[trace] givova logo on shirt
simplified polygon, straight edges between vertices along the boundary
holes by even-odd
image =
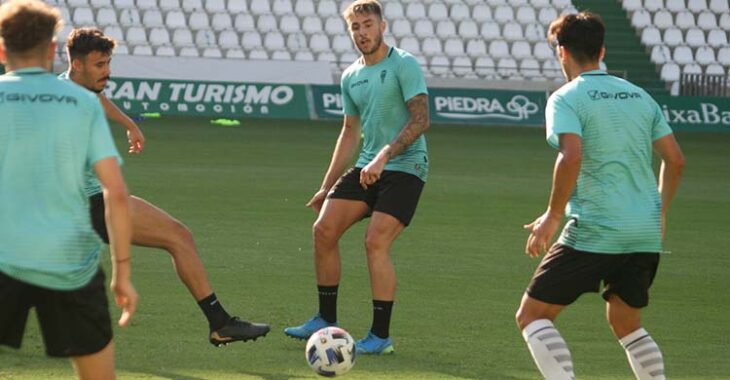
[[[609,99],[622,100],[638,98],[642,97],[640,93],[636,92],[627,92],[623,91],[619,92],[609,92],[594,90],[587,92],[591,100],[604,100]]]
[[[529,119],[533,115],[538,113],[540,109],[539,105],[523,95],[515,95],[505,102],[497,98],[460,96],[438,96],[434,97],[434,102],[436,114],[442,117],[450,119],[472,120],[479,119],[498,119],[512,121],[524,121]]]
[[[70,104],[77,105],[77,99],[72,96],[55,94],[45,93],[36,94],[20,93],[10,93],[0,92],[0,104],[7,102],[8,103],[49,103],[54,102],[64,104]]]

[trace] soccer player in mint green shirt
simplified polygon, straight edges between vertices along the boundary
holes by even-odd
[[[536,364],[544,377],[550,379],[575,379],[570,351],[553,322],[564,308],[574,302],[582,293],[599,291],[602,281],[609,325],[626,352],[629,363],[637,379],[665,379],[661,350],[640,323],[641,308],[648,306],[648,292],[657,270],[662,244],[666,212],[678,186],[684,162],[682,153],[657,103],[642,89],[626,81],[599,70],[599,63],[606,51],[603,45],[605,30],[602,20],[597,15],[586,12],[561,16],[550,25],[548,39],[554,47],[568,83],[551,95],[546,108],[547,143],[559,150],[553,174],[553,184],[547,211],[525,227],[530,233],[526,247],[527,254],[534,258],[547,251],[523,296],[516,320]],[[652,166],[653,150],[663,159],[658,184]],[[565,214],[567,221],[558,242],[549,246]]]
[[[365,241],[373,302],[373,322],[367,336],[356,343],[357,352],[361,354],[388,354],[394,352],[389,330],[391,313],[395,296],[396,276],[390,256],[390,246],[412,219],[428,173],[429,163],[424,133],[429,126],[428,93],[422,71],[415,58],[407,52],[387,45],[383,40],[385,25],[380,4],[375,0],[356,0],[343,13],[351,38],[362,55],[342,75],[341,86],[344,109],[344,124],[322,184],[308,204],[319,215],[313,227],[316,273],[319,296],[319,314],[303,324],[285,329],[285,335],[304,340],[321,328],[337,324],[336,303],[340,278],[340,259],[338,241],[348,228],[363,218],[370,216]],[[365,137],[355,167],[345,171],[357,152],[361,134]]]
[[[92,167],[100,180],[109,209],[112,262],[112,290],[123,311],[119,324],[124,327],[135,310],[137,295],[130,280],[130,228],[127,191],[118,163],[119,158],[101,107],[96,96],[80,87],[57,78],[49,71],[56,48],[55,33],[61,26],[61,16],[58,10],[38,0],[12,0],[0,5],[0,59],[9,71],[0,77],[0,265],[0,344],[20,348],[30,307],[35,307],[48,356],[70,357],[80,378],[114,378],[112,331],[103,271],[99,267],[100,240],[93,231],[88,215],[87,199],[84,194],[84,173]]]

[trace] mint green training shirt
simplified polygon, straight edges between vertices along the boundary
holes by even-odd
[[[559,149],[559,135],[566,133],[579,135],[582,140],[582,161],[577,183],[566,210],[567,222],[558,242],[582,251],[600,253],[660,252],[662,248],[661,235],[661,199],[652,165],[653,141],[672,133],[658,105],[647,92],[629,82],[598,70],[584,73],[552,94],[548,100],[546,111],[546,128],[548,144]]]
[[[365,65],[360,58],[346,69],[342,76],[341,85],[344,112],[346,115],[359,117],[364,137],[362,149],[355,166],[361,168],[371,162],[382,148],[396,138],[411,116],[405,104],[413,97],[420,94],[428,94],[424,75],[415,57],[403,50],[391,47],[384,59],[373,65]],[[421,135],[399,155],[388,161],[384,170],[400,171],[415,175],[425,182],[428,172],[428,156],[425,136]]]
[[[91,226],[88,202],[84,190],[85,180],[84,175],[97,161],[110,157],[120,158],[113,142],[102,108],[96,95],[73,83],[59,79],[54,75],[40,68],[29,68],[14,71],[0,76],[0,271],[21,281],[48,288],[60,290],[76,289],[86,285],[97,271],[101,241]]]

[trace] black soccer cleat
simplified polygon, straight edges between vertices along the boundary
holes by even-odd
[[[211,331],[209,338],[210,343],[217,347],[238,341],[242,341],[255,340],[260,337],[266,336],[270,329],[269,325],[265,324],[249,322],[233,316],[223,327],[215,331]]]

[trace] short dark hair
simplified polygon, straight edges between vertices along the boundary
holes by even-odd
[[[605,27],[603,22],[599,15],[588,12],[582,12],[580,13],[566,14],[553,21],[549,26],[548,39],[549,43],[554,46],[558,45],[566,48],[578,63],[583,64],[599,61],[600,57],[600,52],[604,45]]]
[[[12,0],[0,5],[0,37],[3,41],[5,48],[9,53],[22,54],[40,47],[53,41],[56,31],[60,29],[62,24],[60,11],[41,1],[35,0]]]
[[[352,15],[357,14],[373,14],[382,20],[382,7],[380,3],[376,0],[356,0],[347,7],[343,12],[343,17],[348,20]]]
[[[72,30],[67,39],[66,44],[69,54],[71,60],[84,57],[93,52],[99,52],[103,54],[110,55],[117,44],[114,39],[105,35],[98,29],[88,27],[86,28],[77,28]]]

